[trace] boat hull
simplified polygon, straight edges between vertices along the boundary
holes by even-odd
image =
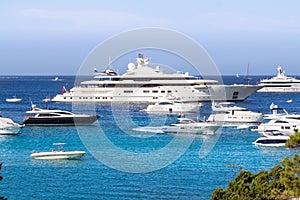
[[[8,98],[7,97],[6,102],[13,103],[21,102],[23,100],[21,99],[17,99],[19,98],[13,99],[15,98],[10,99]]]
[[[263,85],[262,83],[263,88],[260,89],[256,92],[266,92],[283,93],[293,93],[300,92],[300,84],[294,85],[284,86],[286,87],[281,86],[277,86]]]
[[[149,113],[183,113],[195,113],[199,112],[199,107],[196,103],[194,104],[188,103],[190,104],[172,105],[149,105],[145,111]]]
[[[53,125],[67,125],[71,126],[78,125],[90,125],[94,123],[99,117],[100,116],[88,116],[84,117],[48,117],[28,117],[24,120],[23,124],[30,125],[37,125],[41,126],[42,125],[46,126]]]
[[[132,91],[132,88],[100,88],[78,87],[71,89],[71,92],[56,95],[51,101],[56,102],[63,102],[94,103],[102,103],[104,102],[109,103],[113,102],[126,103],[130,102],[137,103],[156,103],[159,99],[163,99],[165,96],[166,87],[161,86],[159,87],[147,88],[147,93],[143,92],[146,90],[143,88],[136,88]],[[243,101],[262,87],[261,86],[249,85],[212,85],[208,87],[195,87],[191,86],[189,87],[173,86],[170,91],[178,98],[183,102],[199,102],[222,101]],[[132,93],[125,93],[129,91],[129,90],[134,92]]]
[[[51,152],[43,152],[33,153],[31,154],[31,158],[37,160],[65,160],[76,159],[80,159],[86,153],[83,151],[71,151],[67,152],[63,151],[55,151]]]
[[[284,147],[286,142],[288,141],[289,137],[287,136],[273,136],[269,137],[263,137],[259,138],[254,142],[252,143],[257,146],[274,147]]]
[[[262,86],[252,85],[245,85],[236,84],[232,85],[215,85],[211,86],[209,90],[211,97],[213,101],[229,101],[234,102],[239,101],[243,101],[246,99],[258,90],[262,88]],[[224,95],[225,93],[225,97]]]
[[[277,143],[271,144],[266,144],[252,143],[256,146],[271,147],[284,147],[285,145],[285,143],[279,143],[275,144]]]
[[[17,135],[20,130],[21,130],[22,126],[5,126],[7,127],[0,126],[0,135]]]

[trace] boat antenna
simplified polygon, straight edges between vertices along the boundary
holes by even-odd
[[[108,63],[108,68],[111,69],[111,57],[109,55],[109,57],[108,60],[109,58]]]

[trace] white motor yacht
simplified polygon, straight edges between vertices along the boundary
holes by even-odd
[[[89,125],[95,122],[99,117],[98,115],[75,114],[68,111],[59,110],[55,109],[41,109],[36,107],[36,105],[32,105],[32,110],[26,112],[26,113],[35,114],[34,116],[28,116],[24,118],[23,124],[30,125]]]
[[[257,146],[276,147],[280,147],[285,146],[285,143],[289,140],[289,136],[283,135],[279,135],[277,136],[272,136],[262,137],[258,138],[255,142],[252,143]]]
[[[212,99],[216,101],[242,101],[261,88],[261,86],[249,85],[219,85],[216,80],[204,80],[194,76],[189,75],[189,73],[164,73],[160,66],[153,68],[150,65],[149,58],[144,58],[142,54],[139,54],[137,60],[137,66],[133,63],[128,63],[128,70],[123,75],[119,75],[110,69],[108,69],[103,72],[94,71],[94,79],[82,82],[68,91],[63,90],[62,94],[58,94],[51,100],[54,102],[109,102],[107,103],[116,102],[125,103],[129,102],[140,103],[155,103],[168,94],[173,94],[183,102],[208,102]]]
[[[13,122],[13,120],[9,118],[5,118],[0,116],[0,135],[17,135],[18,133],[24,125],[21,125],[17,123]]]
[[[278,131],[287,135],[293,135],[296,131],[300,130],[300,123],[293,120],[286,119],[282,118],[277,118],[279,119],[271,119],[270,121],[262,123],[258,123],[258,127],[255,130],[261,133],[271,131]],[[264,119],[267,120],[269,119]]]
[[[260,89],[259,88],[258,92],[300,92],[300,80],[295,78],[286,76],[281,66],[280,65],[277,69],[277,76],[270,78],[272,79],[267,79],[261,80],[259,84],[258,85],[264,87]]]
[[[200,103],[184,103],[180,101],[176,100],[163,100],[165,101],[160,101],[155,103],[155,104],[148,105],[146,109],[142,111],[144,111],[150,113],[195,113],[199,112],[199,108],[203,105]]]
[[[261,122],[263,119],[263,114],[247,110],[246,108],[240,107],[233,105],[233,103],[225,102],[223,103],[212,103],[212,114],[209,116],[208,121],[212,122],[241,123],[254,123]]]
[[[64,151],[63,146],[67,143],[55,143],[52,145],[57,146],[58,146],[58,149],[56,150],[52,149],[51,151],[47,152],[37,152],[33,151],[30,156],[32,158],[38,160],[53,160],[72,159],[79,159],[87,152],[83,151]]]
[[[262,133],[267,132],[278,131],[285,134],[290,135],[294,134],[295,132],[300,130],[300,115],[298,114],[290,114],[283,108],[278,107],[278,106],[273,103],[270,105],[270,109],[272,112],[272,114],[265,114],[263,123],[258,123],[258,127],[254,130]]]
[[[180,133],[199,134],[213,134],[221,127],[218,124],[209,122],[198,122],[192,119],[188,118],[178,118],[178,122],[170,125],[168,126],[164,126],[161,130],[165,133]]]
[[[270,111],[271,109],[272,114],[266,114],[263,116],[267,119],[285,119],[296,122],[296,123],[300,123],[300,115],[295,113],[291,113],[287,112],[284,108],[278,107],[278,105],[277,105],[272,102],[270,106]]]

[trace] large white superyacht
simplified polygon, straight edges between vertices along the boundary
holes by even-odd
[[[123,75],[119,75],[110,69],[108,69],[100,73],[94,73],[94,80],[83,81],[80,85],[74,87],[69,91],[64,90],[62,94],[58,94],[51,100],[54,102],[108,102],[108,103],[113,101],[123,103],[128,102],[143,103],[154,103],[159,101],[169,95],[173,95],[182,102],[207,102],[212,100],[217,101],[242,101],[261,88],[260,86],[250,85],[240,85],[236,84],[232,85],[219,85],[217,80],[205,80],[192,76],[187,73],[176,73],[170,74],[164,73],[158,65],[154,68],[149,66],[150,63],[149,58],[144,58],[142,54],[139,54],[137,60],[137,66],[133,63],[129,63],[127,71]]]
[[[259,85],[262,86],[264,87],[260,89],[259,88],[258,92],[300,92],[300,80],[292,77],[286,76],[281,66],[280,65],[277,69],[277,76],[270,78],[272,79],[267,79],[261,80]]]

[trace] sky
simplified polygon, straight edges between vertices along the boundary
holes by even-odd
[[[143,1],[139,0],[115,1],[88,0],[84,1],[68,0],[61,1],[57,0],[30,0],[22,1],[0,1],[0,75],[75,75],[86,57],[96,46],[111,37],[130,30],[147,27],[156,27],[174,30],[184,34],[203,46],[216,64],[220,72],[225,75],[245,74],[248,66],[250,75],[275,75],[277,66],[281,64],[288,75],[300,75],[300,1],[294,0],[242,0],[215,0],[165,1],[159,0]]]

